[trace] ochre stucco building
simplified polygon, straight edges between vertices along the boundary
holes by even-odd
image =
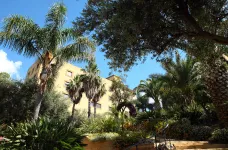
[[[72,109],[72,103],[68,96],[66,89],[66,86],[75,75],[84,74],[84,73],[80,68],[69,63],[64,63],[63,65],[58,72],[54,85],[54,90],[62,94],[66,99],[66,101],[69,106],[69,111],[73,110]],[[109,112],[110,109],[112,105],[112,103],[110,99],[111,94],[110,90],[109,90],[113,80],[119,79],[119,77],[114,75],[111,76],[107,78],[102,78],[102,81],[105,85],[107,93],[101,98],[96,107],[97,107],[97,114],[102,114],[108,112]],[[32,78],[38,78],[42,69],[40,64],[39,61],[37,61],[28,69],[27,74],[27,79]],[[84,93],[83,96],[79,104],[77,105],[76,106],[76,110],[84,111],[87,112],[88,108],[88,100]],[[93,105],[91,102],[91,113],[93,113]]]

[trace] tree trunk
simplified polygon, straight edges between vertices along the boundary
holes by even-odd
[[[73,103],[72,111],[71,120],[72,122],[74,117],[75,111],[75,105],[77,104]]]
[[[207,79],[207,86],[209,90],[214,106],[215,106],[218,117],[222,125],[223,126],[228,127],[228,87],[228,71],[224,63],[214,63],[210,68],[209,75]]]
[[[90,118],[91,112],[91,105],[90,107],[91,103],[90,99],[88,99],[88,118]]]
[[[39,92],[37,96],[35,104],[34,113],[33,120],[37,120],[39,115],[40,108],[42,103],[43,98],[43,94],[42,94]]]
[[[94,119],[96,116],[96,103],[94,101]]]

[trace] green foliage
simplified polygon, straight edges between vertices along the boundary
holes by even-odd
[[[100,77],[99,76],[100,72],[97,65],[95,61],[95,59],[92,59],[86,67],[87,68],[81,70],[86,74],[81,75],[83,76],[82,77],[83,86],[86,96],[88,99],[88,118],[90,118],[91,112],[91,108],[90,104],[92,100],[94,102],[94,104],[100,100],[100,99],[105,93],[106,92],[104,84],[102,84],[102,81]],[[94,107],[94,117],[96,117],[96,107]],[[101,88],[102,86],[102,90]]]
[[[222,129],[218,129],[214,131],[213,132],[211,138],[209,140],[210,142],[215,143],[228,144],[228,129],[224,128]]]
[[[228,43],[226,37],[227,15],[226,13],[228,9],[227,4],[227,0],[216,1],[212,0],[207,1],[203,0],[186,1],[182,0],[172,1],[161,0],[157,1],[135,0],[130,1],[102,0],[89,0],[87,5],[82,12],[82,16],[77,18],[74,24],[78,34],[88,33],[88,31],[92,33],[97,41],[104,46],[103,50],[106,54],[105,56],[111,60],[111,67],[129,69],[132,65],[136,64],[138,60],[144,60],[145,56],[152,54],[156,56],[163,54],[167,55],[168,52],[178,48],[187,50],[191,53],[200,54],[202,57],[202,53],[207,54],[211,52],[210,50],[202,49],[197,46],[198,50],[189,49],[193,43],[203,43],[208,46],[214,47],[214,43],[227,45]]]
[[[19,53],[29,57],[38,57],[38,62],[43,66],[41,72],[39,76],[43,73],[47,74],[45,81],[40,82],[40,87],[44,82],[43,88],[39,88],[39,95],[36,100],[33,119],[37,119],[39,115],[40,107],[41,102],[42,104],[43,93],[45,89],[49,90],[53,89],[55,79],[57,75],[59,68],[64,64],[62,63],[72,61],[83,62],[88,61],[95,50],[94,43],[90,41],[86,38],[77,36],[72,28],[65,28],[64,25],[65,22],[67,9],[63,3],[56,3],[51,7],[46,16],[45,25],[41,27],[30,19],[19,15],[13,15],[4,19],[2,28],[0,32],[0,44],[6,47]]]
[[[81,142],[83,138],[83,136],[82,136],[76,132],[73,126],[69,125],[69,123],[65,121],[61,120],[51,120],[43,118],[35,122],[33,122],[19,123],[15,125],[9,126],[4,130],[3,130],[1,134],[11,140],[8,142],[3,143],[3,144],[5,148],[16,149],[33,149],[54,150],[71,150],[73,149],[78,150],[82,150],[82,146],[83,144]]]
[[[80,132],[85,133],[95,133],[112,132],[118,132],[120,129],[121,124],[119,123],[121,123],[119,119],[114,117],[110,117],[106,116],[108,117],[102,117],[92,118],[84,121],[80,128],[79,129]]]
[[[76,108],[75,112],[76,112],[73,117],[72,121],[75,127],[78,128],[87,120],[87,115],[85,114],[87,114],[85,110],[84,111],[78,110]]]
[[[111,94],[110,99],[111,101],[115,108],[116,106],[117,111],[121,112],[122,116],[126,108],[128,108],[130,112],[129,112],[131,116],[136,116],[136,110],[133,104],[133,100],[132,102],[133,96],[133,91],[129,89],[126,85],[124,85],[122,81],[118,79],[114,79],[112,82],[112,84],[109,90],[112,92],[112,96]]]
[[[155,74],[151,75],[147,80],[141,80],[139,86],[137,88],[137,92],[141,93],[140,92],[145,93],[145,95],[143,95],[147,97],[147,101],[150,97],[151,98],[155,101],[155,103],[156,108],[161,108],[159,99],[161,94],[161,90],[163,83],[160,79],[161,77],[161,75],[156,75]]]
[[[108,133],[103,133],[105,132],[101,133],[97,133],[91,134],[87,134],[87,138],[89,138],[89,140],[94,142],[97,141],[113,140],[115,140],[117,136],[118,138],[119,134],[110,132]]]
[[[122,102],[126,102],[131,100],[133,95],[132,91],[125,85],[123,83],[121,80],[115,80],[113,81],[112,82],[112,86],[111,84],[110,90],[112,93],[111,97],[110,95],[110,100],[111,100],[113,104],[117,106],[118,104]]]
[[[190,138],[190,140],[199,141],[204,141],[208,140],[211,136],[212,132],[212,128],[208,126],[192,126]]]
[[[69,114],[68,110],[69,104],[68,106],[67,101],[60,93],[53,91],[49,91],[51,92],[45,92],[43,101],[40,112],[40,115],[46,117],[54,119],[64,119],[68,118]]]
[[[117,148],[122,149],[134,144],[138,143],[141,140],[146,138],[146,134],[144,132],[140,132],[140,131],[137,132],[133,131],[135,132],[127,131],[123,131],[114,141],[114,146]]]
[[[26,80],[25,82],[10,80],[12,79],[6,80],[4,80],[0,79],[0,123],[7,123],[7,124],[19,122],[31,119],[34,108],[34,103],[37,95],[38,88],[37,84],[35,80]],[[54,118],[63,119],[68,117],[69,115],[68,111],[68,107],[64,98],[62,98],[61,94],[58,93],[54,91],[49,91],[44,94],[43,105],[42,103],[41,112],[41,116],[45,116],[50,118]]]
[[[10,79],[10,75],[8,73],[4,72],[0,72],[0,80],[9,80]]]
[[[167,135],[169,138],[181,140],[189,140],[200,141],[204,141],[208,140],[212,133],[212,128],[208,126],[202,126],[191,125],[191,122],[187,119],[183,118],[185,119],[183,119],[179,121],[174,122],[170,124],[167,130]]]
[[[184,118],[182,120],[175,122],[172,124],[170,124],[168,129],[167,130],[167,137],[174,139],[178,139],[180,140],[185,139],[189,139],[191,132],[191,124],[189,120]]]
[[[31,80],[23,82],[19,81],[14,81],[10,79],[8,80],[0,79],[0,123],[14,123],[20,121],[24,121],[31,118],[31,116],[34,106],[34,100],[36,97],[36,93],[38,89],[36,82]]]

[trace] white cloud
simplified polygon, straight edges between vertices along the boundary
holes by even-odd
[[[7,53],[2,50],[0,50],[0,72],[6,72],[10,74],[11,76],[15,75],[18,80],[20,77],[18,70],[19,70],[22,64],[22,62],[21,61],[17,61],[15,62],[11,60],[10,61],[7,57]]]

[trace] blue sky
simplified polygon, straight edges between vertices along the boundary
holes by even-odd
[[[0,26],[2,26],[2,20],[7,17],[13,14],[17,14],[25,16],[30,18],[34,20],[38,25],[43,26],[44,24],[45,16],[48,10],[54,3],[60,1],[54,0],[1,0],[0,21]],[[6,71],[10,73],[14,78],[19,78],[24,79],[26,75],[28,69],[34,62],[36,58],[27,58],[21,55],[19,55],[14,51],[0,45],[0,71]],[[139,84],[140,80],[143,80],[147,78],[149,74],[156,73],[164,73],[164,71],[161,67],[156,61],[149,58],[143,64],[139,63],[137,66],[133,66],[130,71],[123,73],[127,74],[126,83],[130,88],[134,88]],[[79,16],[87,1],[85,0],[62,0],[66,6],[68,11],[67,15],[67,19],[66,26],[71,26],[71,22],[78,16]],[[108,60],[104,56],[104,54],[100,51],[98,46],[96,54],[96,60],[99,68],[101,72],[101,76],[105,78],[109,76],[110,70],[107,64]],[[86,64],[78,64],[77,62],[77,66],[82,67]],[[113,74],[120,75],[119,73],[115,73]]]

